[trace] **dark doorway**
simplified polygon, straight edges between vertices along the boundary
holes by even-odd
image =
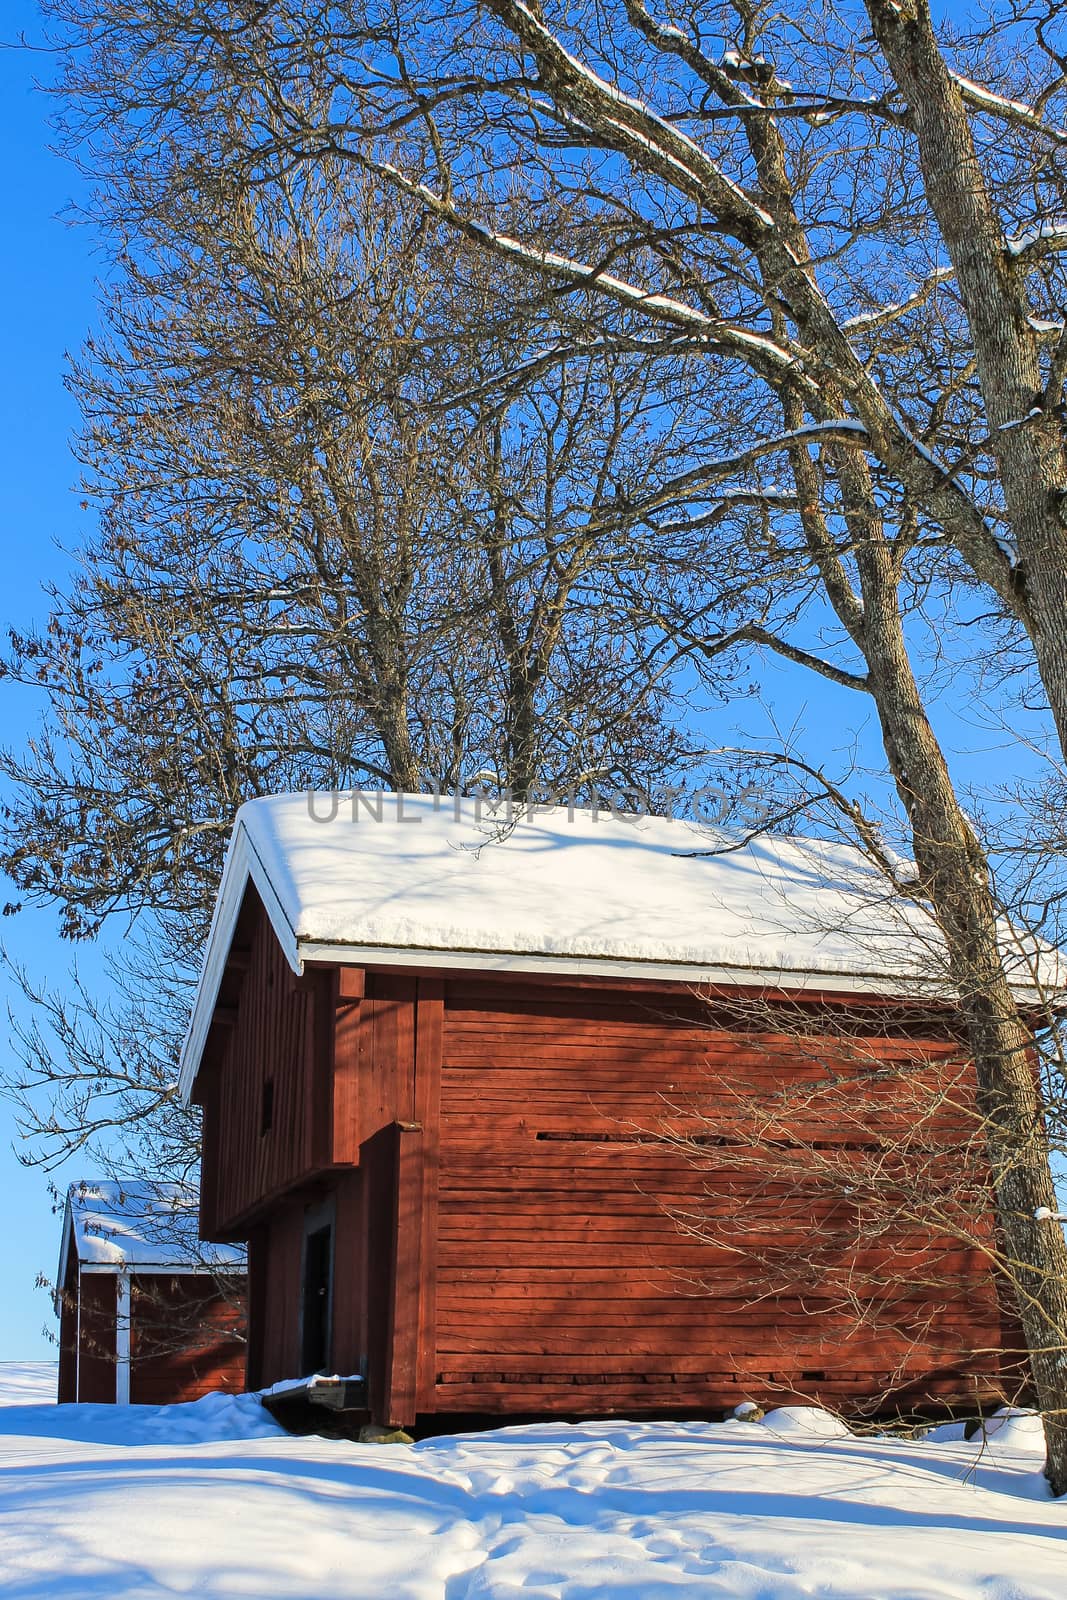
[[[316,1225],[310,1225],[305,1235],[302,1309],[301,1374],[307,1376],[327,1369],[330,1354],[331,1290],[333,1243],[333,1227],[331,1221]]]

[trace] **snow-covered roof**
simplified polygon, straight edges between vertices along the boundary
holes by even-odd
[[[634,818],[563,807],[516,814],[507,827],[483,800],[344,793],[271,797],[248,802],[237,814],[182,1062],[182,1092],[191,1092],[245,889],[254,883],[290,966],[299,974],[305,962],[408,964],[546,973],[656,977],[690,982],[908,993],[946,987],[933,920],[855,849],[840,843],[763,834],[749,841],[679,819]],[[1017,953],[1017,976],[1022,989],[1034,988],[1025,953]]]
[[[66,1198],[56,1294],[63,1287],[72,1250],[82,1272],[116,1273],[126,1270],[142,1273],[244,1272],[247,1258],[243,1247],[202,1243],[198,1236],[198,1195],[194,1186],[177,1183],[102,1180],[71,1183]]]

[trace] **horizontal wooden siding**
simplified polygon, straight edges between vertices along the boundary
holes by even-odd
[[[896,1238],[892,1250],[913,1250],[914,1287],[896,1288],[891,1317],[900,1335],[859,1333],[841,1305],[814,1295],[753,1299],[744,1237],[730,1238],[732,1222],[756,1198],[779,1244],[793,1235],[800,1250],[821,1223],[818,1202],[802,1201],[792,1189],[718,1166],[713,1144],[696,1165],[656,1136],[661,1131],[702,1132],[701,1107],[727,1105],[738,1084],[810,1070],[792,1038],[765,1030],[740,1047],[736,1031],[716,1030],[696,998],[612,995],[452,980],[447,983],[442,1070],[436,1278],[436,1409],[587,1413],[723,1405],[772,1392],[844,1402],[888,1383],[920,1385],[924,1395],[974,1393],[974,1381],[995,1383],[996,1356],[973,1357],[973,1348],[996,1346],[1001,1322],[992,1285],[977,1255],[961,1252],[952,1240]],[[863,1047],[874,1060],[901,1052],[948,1055],[945,1039],[885,1039],[874,1031]],[[714,1245],[684,1235],[677,1217],[686,1211],[713,1221]],[[834,1137],[816,1124],[797,1135]]]

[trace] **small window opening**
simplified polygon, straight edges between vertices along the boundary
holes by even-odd
[[[274,1078],[267,1078],[262,1084],[261,1105],[261,1121],[260,1130],[262,1136],[271,1130],[273,1123],[274,1095]]]

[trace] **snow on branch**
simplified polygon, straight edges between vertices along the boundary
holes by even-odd
[[[1049,254],[1067,250],[1067,221],[1053,222],[1045,221],[1021,234],[1008,239],[1006,243],[1007,254],[1020,263],[1026,265],[1039,260]]]
[[[916,292],[903,301],[891,303],[873,311],[856,315],[842,322],[842,329],[849,333],[865,332],[873,330],[895,321],[926,302],[937,286],[955,276],[955,269],[950,266],[942,266],[931,273]]]
[[[536,60],[544,87],[573,114],[576,110],[594,132],[602,131],[622,153],[653,164],[695,197],[715,208],[722,224],[740,231],[771,232],[775,226],[773,217],[735,183],[695,140],[651,110],[645,102],[620,90],[573,56],[524,0],[486,0],[488,8]]]
[[[1037,334],[1040,341],[1044,343],[1053,342],[1059,339],[1064,331],[1064,322],[1060,320],[1042,318],[1037,316],[1030,316],[1027,320],[1029,326]]]
[[[779,77],[772,63],[760,55],[748,57],[731,48],[715,60],[705,53],[696,40],[672,24],[659,22],[640,0],[624,0],[628,18],[649,42],[661,51],[677,56],[706,84],[718,94],[723,104],[717,107],[703,103],[699,113],[703,120],[751,115],[806,120],[815,126],[834,121],[844,113],[854,111],[901,125],[906,121],[906,108],[890,106],[882,96],[829,94],[815,90],[805,94],[798,93],[789,80]],[[757,84],[767,98],[762,98],[749,92],[745,83]]]
[[[1037,132],[1059,144],[1067,144],[1067,130],[1047,124],[1035,108],[1023,102],[1000,96],[967,78],[952,72],[952,77],[966,105],[990,115]]]
[[[642,0],[624,0],[629,20],[646,39],[661,51],[678,56],[700,78],[736,109],[740,106],[766,111],[765,102],[750,94],[728,71],[730,54],[738,60],[737,52],[729,52],[720,61],[714,61],[701,49],[696,41],[674,25],[663,23],[654,17]]]
[[[565,279],[577,287],[592,289],[630,308],[699,333],[705,346],[756,360],[780,369],[797,365],[798,356],[767,335],[714,318],[669,295],[649,291],[580,260],[525,243],[464,215],[455,204],[417,180],[411,179],[392,163],[376,161],[361,155],[359,162],[426,206],[433,213],[471,239],[503,257],[513,260],[540,272]]]
[[[711,318],[673,297],[643,289],[597,267],[551,251],[536,249],[468,218],[464,224],[469,234],[479,239],[496,252],[542,270],[567,278],[578,286],[596,289],[621,303],[676,323],[700,330],[711,344],[759,355],[777,366],[793,365],[796,357],[767,336]]]

